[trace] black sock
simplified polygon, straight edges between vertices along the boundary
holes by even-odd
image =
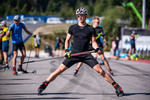
[[[22,69],[22,65],[19,65],[19,68]]]
[[[47,83],[45,84],[47,87],[49,83],[48,81],[44,81],[43,83]],[[47,85],[46,84],[47,84]]]
[[[112,84],[115,89],[117,90],[119,87],[119,85],[115,82],[112,83]]]

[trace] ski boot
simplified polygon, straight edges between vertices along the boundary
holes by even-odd
[[[48,85],[48,82],[46,81],[44,82],[43,82],[37,90],[38,91],[38,95],[42,95],[40,94],[45,90]]]
[[[5,64],[4,69],[10,69],[8,65],[6,65]]]
[[[27,71],[20,67],[18,67],[18,72],[27,73],[29,73]]]
[[[79,69],[77,67],[74,72],[74,76],[78,73]]]
[[[124,93],[121,87],[119,86],[120,87],[116,89],[116,94],[119,98],[120,97],[124,95]]]
[[[17,70],[16,72],[16,67],[13,67],[12,71],[13,75],[18,75]]]

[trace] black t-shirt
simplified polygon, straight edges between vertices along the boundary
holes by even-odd
[[[68,32],[69,35],[70,33],[73,37],[73,48],[72,52],[79,52],[88,51],[89,45],[90,40],[92,36],[96,36],[95,31],[93,27],[87,24],[85,27],[81,27],[77,24],[73,24],[75,25],[70,26]]]
[[[95,28],[96,34],[96,38],[98,35],[98,34],[102,32],[103,34],[103,28],[101,27],[97,27]],[[96,39],[97,44],[102,46],[103,45],[101,41],[100,42],[100,38]]]

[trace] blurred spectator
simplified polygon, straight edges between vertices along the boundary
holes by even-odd
[[[3,58],[2,51],[2,37],[0,37],[0,64],[4,63],[3,62]],[[3,34],[1,27],[0,29],[0,35],[2,35],[2,32]]]
[[[115,55],[113,56],[119,56],[119,37],[117,35],[115,42],[116,45],[114,51],[115,49],[114,53],[115,51]]]
[[[8,28],[6,24],[7,24],[6,21],[2,21],[1,23],[1,27],[3,30],[2,35],[1,33],[0,37],[2,37],[2,50],[5,63],[5,67],[3,68],[8,68],[9,70],[8,61],[8,57],[9,43],[9,36],[6,36],[6,32],[8,31]]]
[[[65,38],[61,38],[61,55],[64,55],[65,51]]]
[[[116,54],[115,50],[116,46],[115,39],[113,39],[112,42],[112,48],[113,56],[117,55]]]
[[[131,55],[132,51],[133,51],[134,54],[136,52],[135,39],[135,31],[132,31],[131,35],[130,36],[130,43],[131,47],[129,51],[128,55]]]
[[[54,56],[57,54],[57,56],[59,56],[59,52],[61,43],[61,41],[59,37],[57,37],[55,41],[55,45]]]
[[[122,60],[138,60],[139,59],[139,55],[137,54],[128,55],[128,53],[124,53],[126,54],[121,54],[119,57],[115,56],[108,57],[109,59]]]
[[[36,58],[39,58],[39,50],[41,43],[40,32],[38,32],[35,37],[34,39],[34,43],[35,55]]]

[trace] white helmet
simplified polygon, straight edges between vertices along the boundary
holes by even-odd
[[[16,20],[20,20],[20,19],[19,15],[15,15],[13,19]]]
[[[87,9],[80,7],[80,8],[76,10],[76,15],[79,14],[88,14],[88,13]]]
[[[0,26],[3,26],[7,24],[5,20],[3,20],[0,24]]]

